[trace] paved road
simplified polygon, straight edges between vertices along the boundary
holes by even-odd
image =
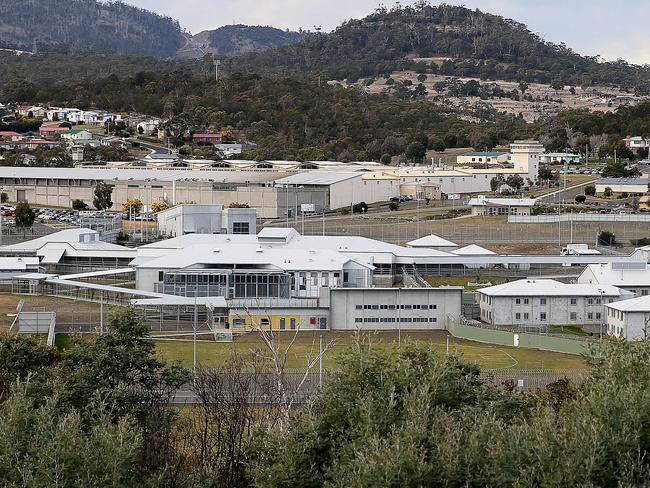
[[[129,141],[139,143],[141,147],[152,151],[152,154],[169,154],[170,152],[166,146],[162,144],[157,144],[143,141],[137,138],[130,138]],[[173,150],[171,150],[172,155],[177,153]]]

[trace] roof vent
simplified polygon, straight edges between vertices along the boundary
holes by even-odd
[[[314,254],[317,252],[314,250],[309,250],[309,254]]]
[[[257,253],[261,253],[263,252],[263,248],[262,247],[258,247],[256,250]]]
[[[220,252],[220,248],[215,247],[214,249],[213,247],[213,251],[214,253],[218,253]]]

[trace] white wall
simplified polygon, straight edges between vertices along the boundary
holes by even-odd
[[[645,329],[650,323],[650,312],[623,312],[608,308],[607,320],[608,330],[608,334],[617,337],[624,338],[629,341],[645,339]]]
[[[598,304],[600,296],[589,297],[579,296],[574,297],[556,296],[541,297],[537,296],[505,297],[496,296],[490,297],[480,293],[481,320],[494,325],[521,325],[525,326],[540,325],[583,325],[587,324],[596,325],[605,322],[605,309],[603,304]],[[608,302],[614,298],[605,296],[603,301]],[[576,305],[571,304],[571,298],[576,299]],[[542,320],[542,313],[546,313],[546,319]],[[575,318],[571,318],[571,313],[576,313]],[[542,299],[546,299],[546,305],[542,304]]]
[[[332,330],[381,329],[390,330],[405,329],[416,330],[445,329],[447,317],[459,318],[461,313],[462,297],[462,290],[451,288],[380,288],[350,289],[330,290],[330,316],[329,325]],[[412,308],[397,309],[398,305],[407,306]],[[414,309],[412,305],[428,307]]]

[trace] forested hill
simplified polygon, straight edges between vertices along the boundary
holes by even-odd
[[[95,0],[1,0],[0,5],[0,43],[31,49],[35,40],[37,45],[60,44],[81,45],[99,50],[112,51],[124,53],[139,53],[164,57],[174,55],[182,43],[182,35],[178,22],[168,17],[163,17],[148,11],[119,2],[99,2]]]
[[[303,33],[279,29],[268,26],[228,25],[212,30],[202,32],[192,37],[194,42],[202,45],[206,51],[225,56],[235,56],[246,54],[262,52],[272,48],[294,43],[303,38]]]
[[[599,62],[598,58],[578,55],[563,44],[555,45],[545,41],[522,24],[499,16],[461,7],[446,5],[435,6],[422,2],[413,6],[381,8],[363,19],[347,21],[331,33],[317,33],[306,36],[300,42],[269,51],[249,59],[250,67],[293,73],[322,73],[333,79],[355,81],[362,78],[389,74],[392,70],[417,69],[462,76],[476,76],[486,79],[498,79],[571,85],[614,84],[646,90],[650,73],[647,69],[621,62],[611,63]]]

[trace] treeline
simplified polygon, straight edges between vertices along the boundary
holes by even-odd
[[[163,57],[174,55],[180,46],[182,40],[180,27],[177,21],[119,1],[101,2],[94,0],[3,0],[0,4],[0,40],[32,50],[32,45],[65,44],[88,46],[101,50],[128,53],[139,53]]]
[[[207,32],[207,38],[209,42],[209,47],[218,50],[218,54],[224,56],[230,56],[250,53],[264,51],[268,49],[296,42],[304,35],[300,32],[282,30],[268,26],[251,26],[238,24],[240,25],[229,25],[220,27],[212,31]]]
[[[54,85],[27,85],[35,100],[58,105],[82,108],[97,107],[112,111],[135,111],[167,119],[165,126],[173,141],[182,144],[182,136],[188,133],[218,130],[259,145],[247,157],[259,159],[335,160],[379,160],[382,155],[399,156],[411,142],[419,141],[426,147],[461,147],[471,144],[481,148],[506,142],[515,134],[525,135],[527,127],[522,118],[489,114],[490,124],[460,120],[452,110],[421,100],[403,101],[385,94],[368,94],[360,89],[320,83],[315,79],[263,78],[256,75],[233,75],[217,83],[206,77],[174,72],[162,75],[142,72],[135,75],[123,77],[113,76],[97,80],[72,80]],[[13,80],[4,87],[4,100],[22,99],[26,93],[24,80]]]
[[[588,144],[590,153],[599,156],[613,156],[615,150],[619,157],[628,158],[634,157],[630,150],[626,148],[622,140],[625,136],[637,136],[650,137],[650,102],[644,102],[634,106],[626,106],[618,108],[615,112],[590,112],[586,110],[568,110],[562,111],[554,117],[537,123],[536,135],[549,151],[563,151],[567,148],[583,152]],[[647,151],[639,154],[646,157]]]
[[[14,79],[20,79],[39,84],[55,84],[71,79],[92,80],[112,75],[121,76],[132,75],[140,71],[166,72],[185,69],[191,70],[196,68],[192,65],[183,65],[146,56],[134,54],[103,53],[83,47],[66,45],[67,46],[50,47],[36,55],[24,55],[18,56],[6,51],[0,51],[0,89],[8,82]]]
[[[650,71],[646,68],[630,65],[622,61],[603,63],[596,57],[581,56],[563,44],[557,45],[545,41],[522,24],[502,17],[467,8],[448,5],[433,5],[423,1],[411,6],[380,7],[371,15],[359,20],[349,20],[330,34],[315,33],[307,36],[299,42],[234,62],[249,69],[285,74],[321,74],[332,79],[354,82],[361,78],[389,76],[391,72],[409,69],[424,73],[438,73],[446,75],[479,77],[484,80],[506,80],[577,86],[589,86],[593,84],[612,84],[645,93],[650,90]]]
[[[179,365],[160,362],[146,327],[132,310],[116,312],[103,336],[74,337],[60,352],[26,336],[0,335],[0,482],[3,486],[116,487],[307,487],[500,486],[504,487],[645,486],[650,475],[650,377],[650,342],[630,343],[607,338],[593,362],[590,378],[580,386],[563,379],[529,395],[517,392],[512,384],[490,387],[481,379],[479,367],[454,356],[443,356],[423,343],[405,343],[398,352],[379,349],[362,336],[338,358],[323,387],[306,405],[289,407],[274,393],[276,384],[286,382],[285,372],[272,373],[262,354],[236,355],[215,369],[198,369],[195,377]],[[169,403],[174,394],[193,395],[195,403],[180,410]],[[251,402],[252,391],[268,399],[263,405]]]

